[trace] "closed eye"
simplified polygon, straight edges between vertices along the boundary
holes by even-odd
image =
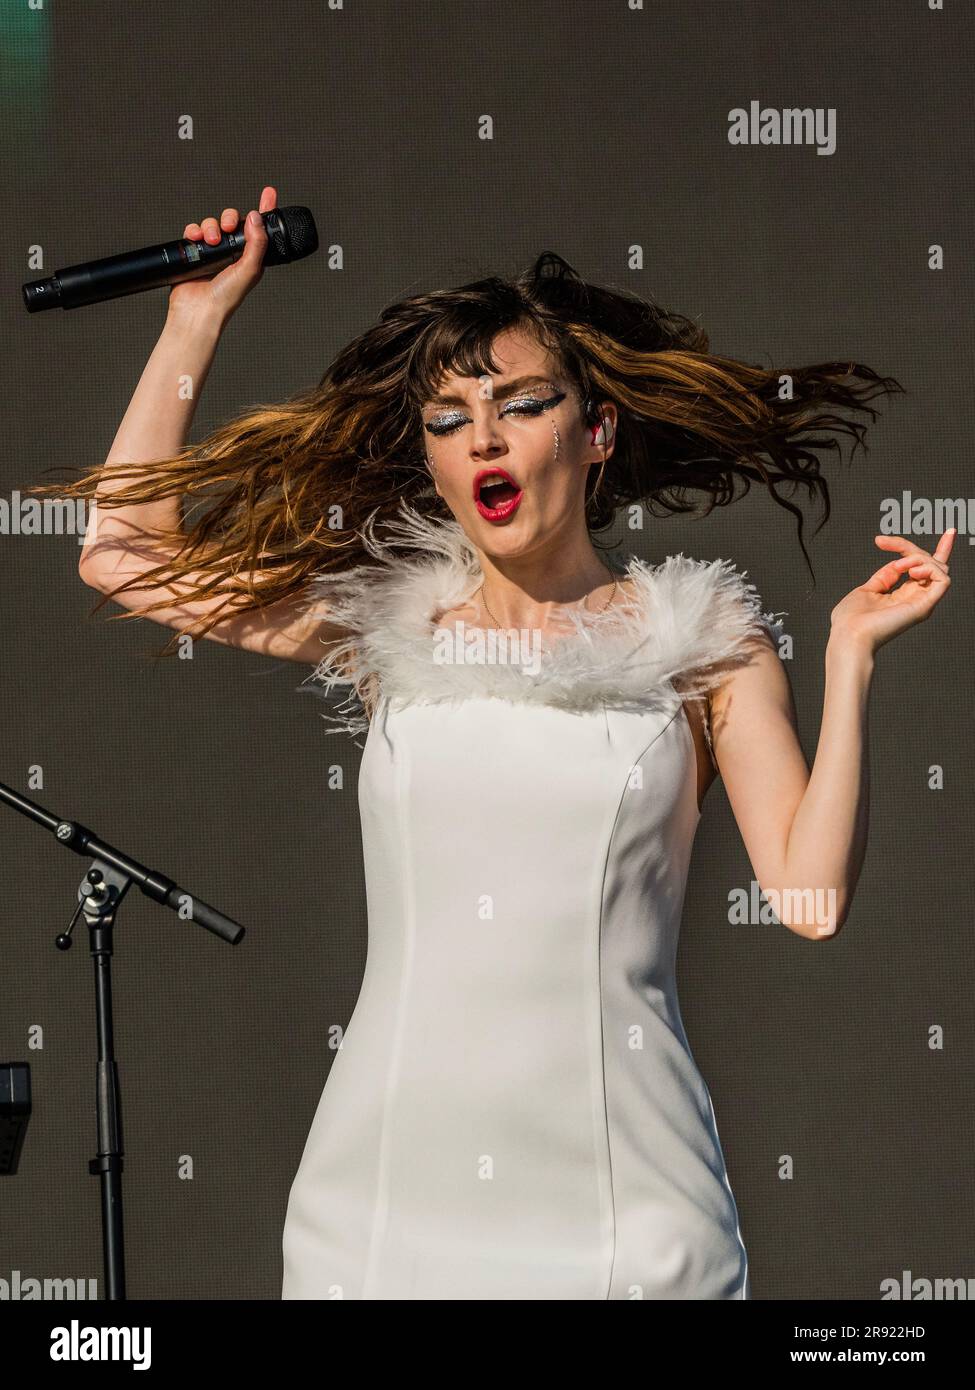
[[[537,416],[556,405],[566,398],[563,391],[543,400],[528,396],[511,401],[501,413],[502,418],[510,413],[528,416]],[[463,424],[467,422],[469,417],[462,413],[454,411],[442,416],[435,416],[425,424],[425,430],[438,437],[453,433]]]

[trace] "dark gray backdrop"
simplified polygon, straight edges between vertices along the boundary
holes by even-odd
[[[520,268],[545,248],[558,251],[588,277],[645,292],[705,323],[716,351],[783,366],[853,356],[901,380],[911,394],[885,402],[867,454],[829,469],[835,514],[810,548],[819,583],[813,587],[788,516],[759,491],[707,519],[656,520],[624,545],[657,562],[670,553],[732,558],[758,584],[766,608],[788,612],[789,664],[807,757],[816,753],[830,608],[888,558],[873,543],[887,496],[972,499],[971,11],[958,0],[932,12],[926,0],[647,0],[642,12],[622,0],[367,0],[167,4],[49,3],[38,13],[23,1],[3,17],[6,223],[2,299],[5,422],[0,497],[40,480],[45,467],[102,462],[165,316],[164,291],[65,313],[27,316],[19,297],[30,246],[43,246],[45,270],[181,235],[184,222],[255,204],[263,182],[315,212],[323,248],[311,261],[269,274],[227,329],[191,437],[258,401],[280,399],[316,381],[333,354],[399,295]],[[367,949],[355,791],[359,749],[326,733],[315,697],[295,693],[307,669],[203,642],[191,661],[148,662],[170,630],[87,617],[96,595],[77,580],[77,537],[2,535],[3,743],[0,778],[64,815],[73,815],[248,925],[235,950],[129,893],[116,937],[116,1022],[124,1105],[126,1231],[130,1297],[279,1297],[285,1201],[330,1062],[329,1027],[349,1021]],[[692,864],[679,966],[683,1019],[713,1100],[758,1298],[879,1298],[882,1278],[975,1278],[971,865],[970,538],[962,518],[946,603],[879,654],[871,706],[871,844],[851,918],[835,943],[809,944],[781,926],[731,926],[727,898],[753,875],[720,783],[709,793]],[[86,1174],[95,1147],[92,972],[84,932],[69,957],[54,951],[85,865],[36,827],[0,807],[4,868],[0,1060],[32,1062],[35,1110],[19,1175],[0,1182],[0,1277],[102,1277],[97,1183]],[[730,145],[727,113],[755,99],[764,106],[836,108],[836,148]],[[344,767],[344,791],[327,789],[333,764]],[[481,115],[494,117],[493,141],[477,138]],[[929,268],[930,247],[944,247],[944,269]],[[643,270],[627,266],[632,246],[643,247]],[[188,113],[195,138],[177,138]]]

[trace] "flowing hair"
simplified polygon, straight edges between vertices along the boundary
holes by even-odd
[[[477,377],[500,370],[490,354],[494,337],[504,329],[520,329],[551,354],[560,373],[576,387],[586,424],[599,422],[598,402],[611,399],[619,411],[614,453],[591,467],[586,486],[586,521],[591,537],[611,524],[620,508],[640,504],[654,515],[698,510],[703,496],[705,515],[745,494],[756,480],[797,520],[799,543],[808,566],[801,509],[779,492],[819,493],[827,521],[831,504],[818,453],[838,450],[844,434],[865,450],[865,422],[843,418],[841,410],[878,414],[868,403],[875,395],[905,391],[897,381],[850,360],[774,370],[710,352],[708,335],[690,319],[623,290],[587,284],[560,256],[547,251],[513,281],[493,276],[455,288],[410,296],[385,308],[376,323],[337,354],[318,384],[279,404],[257,405],[169,459],[101,466],[68,485],[33,486],[28,492],[94,498],[101,509],[180,497],[182,515],[179,529],[146,531],[165,546],[166,559],[106,592],[95,608],[124,590],[181,583],[180,599],[226,598],[193,635],[205,635],[231,605],[237,611],[253,610],[300,593],[312,577],[369,562],[363,532],[394,519],[404,499],[425,517],[451,518],[427,470],[420,409],[450,372]],[[206,513],[190,525],[182,499],[216,497]],[[171,601],[164,598],[116,618],[142,617]],[[99,480],[133,480],[101,499]],[[162,654],[176,649],[177,633]]]

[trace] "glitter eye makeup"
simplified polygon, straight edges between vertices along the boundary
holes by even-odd
[[[539,416],[565,399],[567,393],[556,388],[542,386],[523,393],[509,402],[501,413],[501,417],[511,414],[527,417]],[[432,417],[423,427],[432,435],[439,437],[454,433],[469,418],[465,412],[458,410],[453,410]]]

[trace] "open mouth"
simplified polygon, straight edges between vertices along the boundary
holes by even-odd
[[[506,479],[497,482],[484,484],[479,490],[479,498],[488,508],[493,508],[517,495],[518,489]]]
[[[512,514],[520,502],[523,495],[523,490],[506,470],[499,469],[491,470],[486,469],[478,473],[474,480],[473,490],[475,503],[480,514],[490,520],[501,520]]]

